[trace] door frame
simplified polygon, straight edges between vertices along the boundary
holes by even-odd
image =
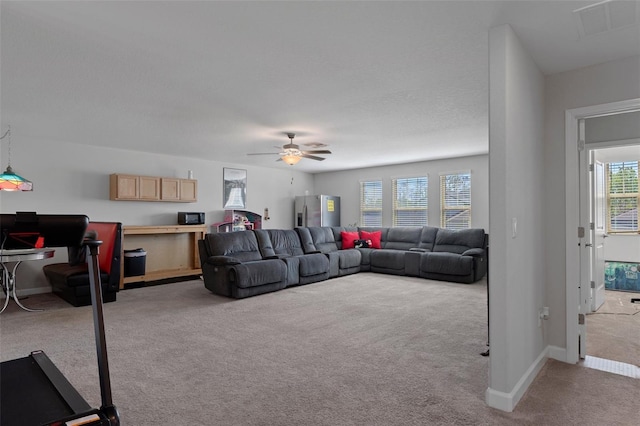
[[[591,185],[589,191],[588,198],[590,213],[590,220],[594,225],[594,229],[590,230],[591,251],[587,266],[593,286],[590,290],[590,298],[591,296],[589,311],[594,312],[598,310],[604,301],[605,289],[605,284],[604,273],[605,263],[604,250],[608,227],[606,217],[607,202],[606,199],[606,164],[595,158],[597,149],[588,147],[589,162],[593,167],[590,178]],[[598,255],[598,249],[600,243],[602,248],[601,258]],[[598,269],[598,264],[601,269]]]
[[[578,228],[580,224],[580,200],[579,196],[580,188],[579,145],[585,143],[578,140],[579,131],[578,130],[579,120],[593,117],[623,113],[640,109],[640,98],[565,110],[565,265],[566,303],[566,361],[570,363],[577,363],[579,359],[579,327],[578,323],[581,256],[580,249],[585,242],[585,238],[578,238]]]

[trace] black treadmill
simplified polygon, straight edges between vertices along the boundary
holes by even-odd
[[[0,363],[0,426],[65,426],[96,425],[115,426],[120,425],[119,414],[112,400],[104,326],[103,307],[98,260],[98,251],[101,241],[83,238],[90,219],[84,215],[40,215],[30,212],[19,212],[15,214],[0,214],[0,227],[2,238],[0,248],[6,249],[29,248],[30,241],[28,237],[33,237],[33,241],[44,241],[45,247],[71,247],[84,246],[88,251],[90,283],[100,387],[102,404],[100,408],[92,408],[76,390],[43,351],[35,351],[25,357]]]

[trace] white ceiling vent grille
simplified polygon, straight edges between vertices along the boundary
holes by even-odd
[[[638,25],[638,18],[639,10],[637,1],[621,0],[609,0],[582,8],[573,11],[577,19],[579,33],[581,38],[611,31],[635,25]]]

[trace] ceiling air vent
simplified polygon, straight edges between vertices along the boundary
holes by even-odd
[[[573,12],[577,18],[578,28],[581,38],[615,30],[638,24],[638,2],[625,0],[609,0],[575,10]]]

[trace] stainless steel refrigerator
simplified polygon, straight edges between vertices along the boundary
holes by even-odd
[[[294,223],[294,227],[323,226],[340,226],[340,196],[318,195],[307,195],[305,196],[296,196],[295,200]]]

